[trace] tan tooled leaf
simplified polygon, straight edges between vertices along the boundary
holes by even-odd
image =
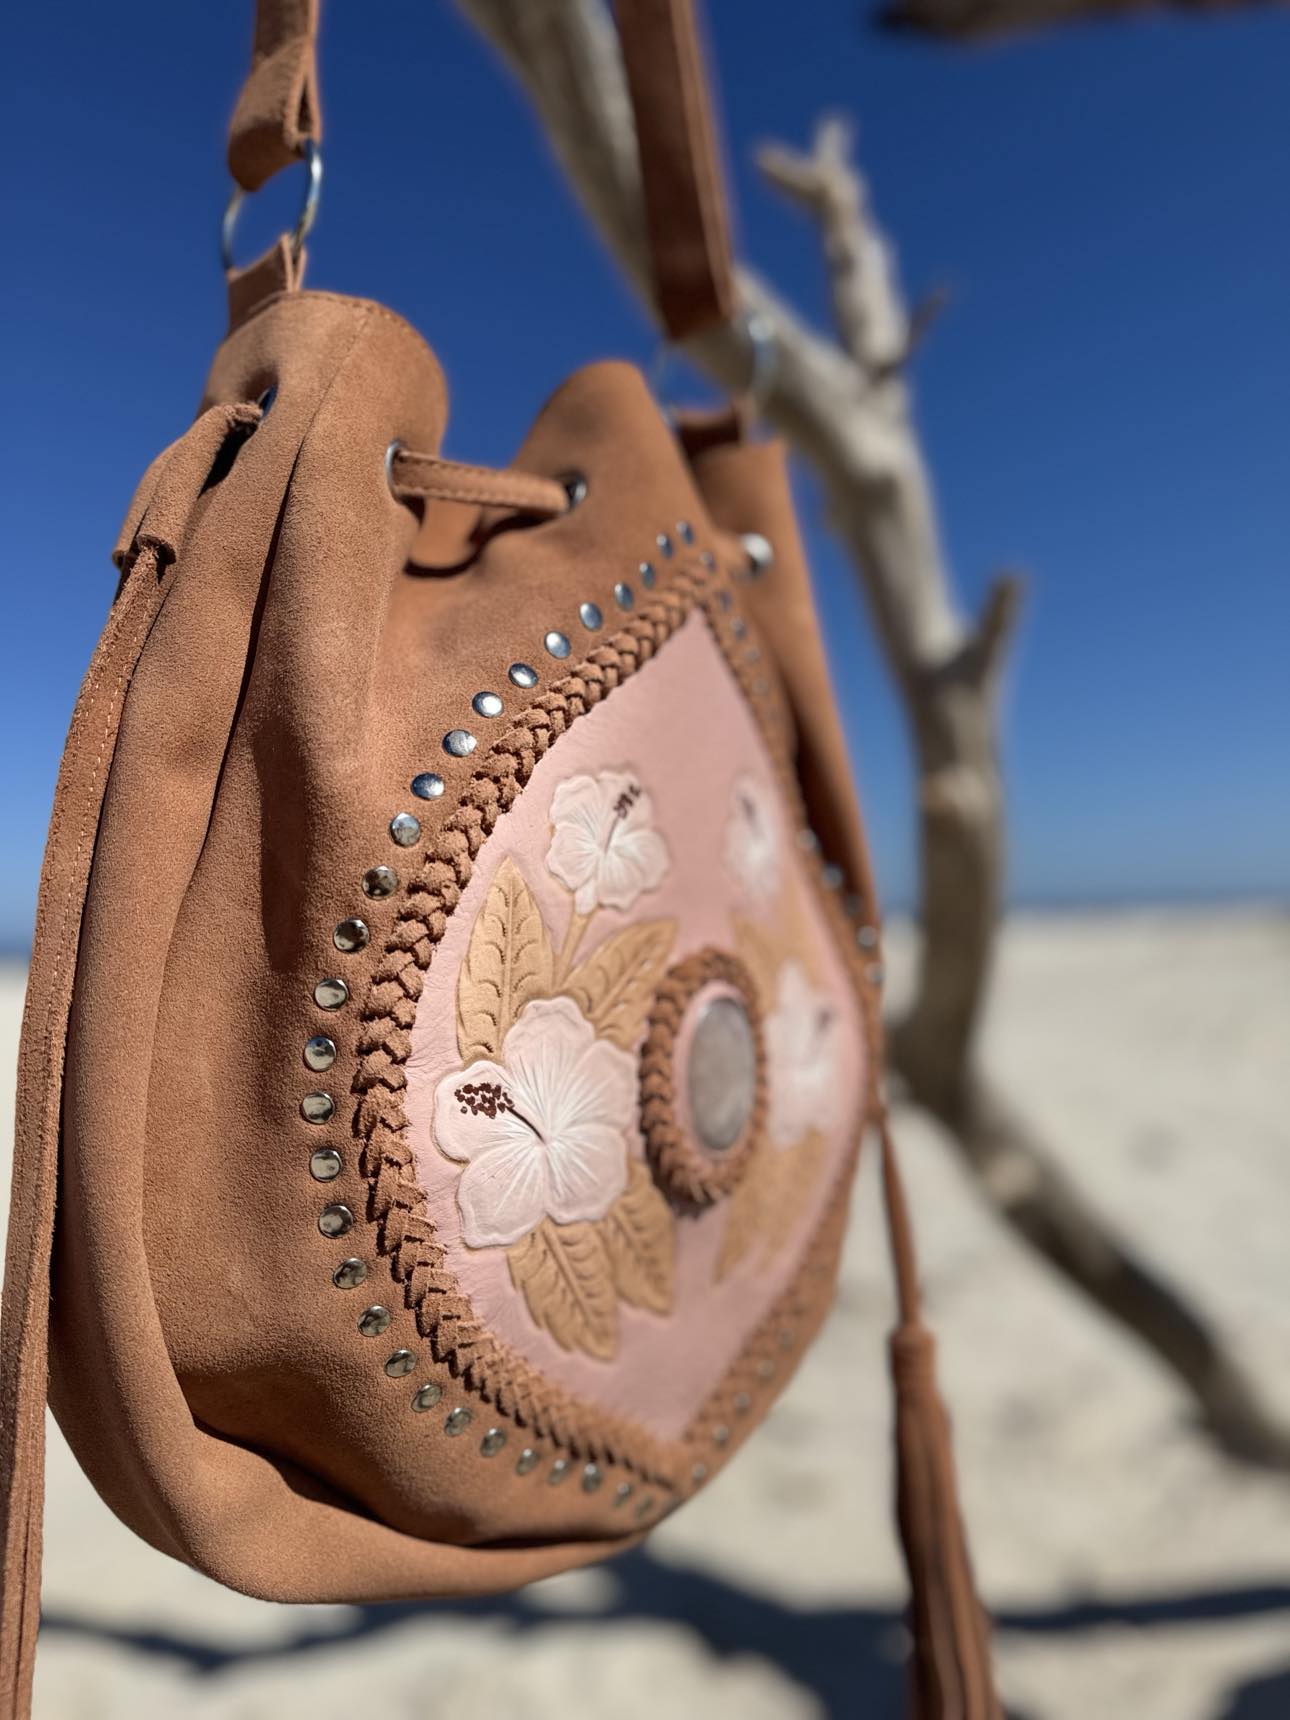
[[[772,1149],[763,1141],[755,1150],[742,1178],[726,1204],[726,1221],[716,1268],[717,1279],[722,1281],[764,1238],[764,1223],[769,1183],[773,1174]]]
[[[791,1147],[771,1152],[765,1182],[766,1249],[772,1253],[796,1228],[804,1211],[816,1189],[826,1156],[827,1140],[818,1130],[812,1129]]]
[[[546,1218],[536,1229],[506,1251],[512,1284],[524,1295],[532,1319],[565,1350],[579,1350],[600,1360],[612,1360],[618,1348],[618,1303],[608,1254],[597,1224],[586,1222],[562,1226]]]
[[[666,965],[676,932],[676,921],[664,920],[634,924],[606,939],[571,974],[564,987],[599,1034],[628,1052],[634,1048],[641,1034],[653,995]]]
[[[750,973],[764,1012],[773,1009],[777,991],[779,969],[783,954],[774,930],[737,915],[733,918],[736,952]]]
[[[819,1131],[811,1130],[790,1148],[778,1149],[763,1141],[727,1205],[727,1219],[717,1263],[718,1282],[752,1253],[769,1259],[795,1229],[815,1189],[826,1158],[827,1141]]]
[[[550,994],[553,963],[550,941],[539,909],[516,864],[508,856],[500,865],[474,924],[457,984],[457,1033],[460,1055],[465,1063],[499,1056],[507,1030],[526,1001]]]
[[[641,1160],[630,1161],[628,1188],[600,1223],[615,1285],[623,1301],[657,1313],[669,1313],[673,1302],[675,1259],[675,1223],[671,1209]]]

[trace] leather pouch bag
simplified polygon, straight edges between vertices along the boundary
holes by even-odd
[[[121,585],[73,716],[48,839],[21,1056],[17,1144],[3,1314],[3,1713],[26,1712],[37,1622],[45,1396],[94,1486],[151,1545],[244,1592],[281,1601],[361,1601],[499,1591],[627,1547],[720,1471],[772,1406],[829,1308],[861,1133],[877,1124],[902,1313],[894,1339],[901,1522],[914,1584],[915,1690],[924,1717],[995,1715],[986,1630],[972,1585],[895,1164],[881,1115],[879,919],[779,445],[745,440],[736,420],[676,432],[631,367],[603,362],[576,374],[544,408],[509,471],[464,467],[438,457],[447,406],[438,362],[414,330],[377,304],[300,288],[300,243],[287,239],[230,282],[232,320],[195,423],[146,473],[116,548]],[[623,0],[618,15],[638,119],[658,303],[675,338],[733,316],[730,260],[692,18],[683,0]],[[229,160],[245,192],[317,146],[313,6],[262,0],[251,76],[235,119]]]

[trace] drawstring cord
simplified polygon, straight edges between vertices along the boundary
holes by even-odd
[[[569,484],[508,468],[500,469],[460,463],[406,449],[398,443],[392,443],[386,459],[391,492],[402,502],[433,500],[473,504],[485,508],[505,509],[544,519],[555,518],[569,511],[574,504],[574,491]]]

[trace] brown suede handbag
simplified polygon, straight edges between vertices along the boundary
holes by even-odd
[[[98,1492],[151,1545],[248,1594],[283,1601],[369,1601],[499,1591],[629,1547],[727,1464],[781,1392],[829,1308],[861,1133],[877,1125],[901,1309],[894,1340],[901,1524],[913,1581],[914,1687],[923,1720],[996,1716],[986,1627],[972,1584],[897,1172],[881,1111],[878,911],[779,445],[746,439],[735,412],[698,426],[667,423],[634,368],[603,362],[574,375],[542,410],[512,469],[496,472],[440,459],[446,399],[437,360],[414,330],[378,304],[303,288],[300,232],[230,279],[231,322],[195,423],[145,474],[116,548],[120,587],[71,721],[45,857],[23,1036],[3,1322],[3,1715],[27,1712],[38,1616],[45,1398]],[[676,340],[736,315],[726,224],[694,27],[687,0],[620,0],[619,22],[637,117],[660,318]],[[260,0],[252,72],[233,121],[229,163],[243,193],[317,148],[313,2]]]

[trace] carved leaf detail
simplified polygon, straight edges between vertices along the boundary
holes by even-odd
[[[778,1150],[763,1142],[728,1204],[727,1219],[717,1263],[717,1279],[722,1279],[753,1252],[768,1259],[795,1229],[815,1189],[827,1154],[827,1139],[817,1130],[811,1130],[790,1148]]]
[[[735,916],[733,920],[737,953],[752,976],[756,990],[766,1011],[772,1008],[776,997],[778,973],[782,957],[778,939],[765,928],[740,916]]]
[[[660,920],[627,927],[604,941],[571,974],[564,987],[599,1034],[625,1050],[632,1051],[643,1029],[648,1010],[675,938],[676,921]]]
[[[631,1160],[628,1187],[600,1224],[618,1294],[628,1303],[663,1315],[672,1309],[675,1265],[675,1222],[670,1207],[643,1162]]]
[[[612,1360],[618,1348],[618,1301],[608,1254],[597,1223],[559,1225],[548,1219],[506,1252],[512,1284],[524,1295],[532,1319],[565,1350],[579,1350],[600,1360]]]
[[[525,1002],[551,994],[553,962],[550,941],[536,902],[515,863],[508,856],[499,867],[474,924],[457,986],[458,1046],[464,1063],[500,1055],[505,1035]]]
[[[790,1148],[772,1153],[766,1185],[765,1209],[768,1225],[774,1223],[767,1236],[767,1252],[773,1252],[785,1238],[793,1232],[816,1189],[826,1156],[827,1140],[818,1130],[812,1129]]]
[[[772,1149],[763,1142],[756,1150],[741,1180],[728,1201],[726,1221],[716,1268],[717,1280],[723,1280],[763,1238],[763,1215]]]

